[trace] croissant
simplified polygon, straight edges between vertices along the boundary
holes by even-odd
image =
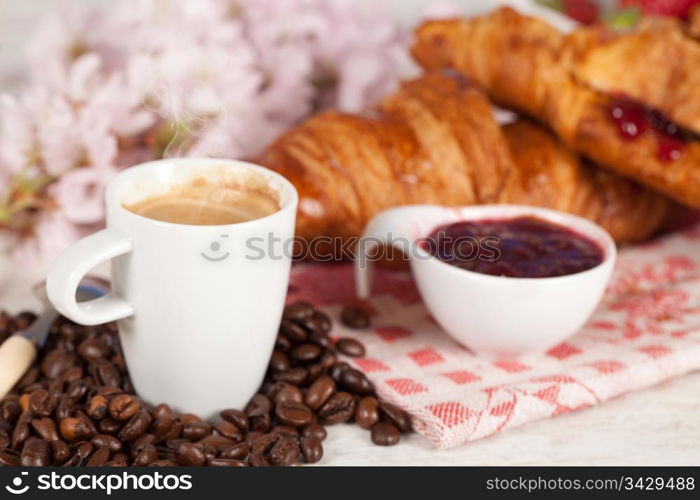
[[[399,91],[380,102],[376,108],[361,115],[324,111],[304,121],[278,138],[257,160],[287,177],[298,189],[300,197],[296,234],[306,240],[321,235],[344,239],[359,236],[368,220],[381,210],[404,204],[429,203],[448,205],[465,205],[489,203],[524,203],[558,209],[582,215],[600,223],[620,242],[636,241],[647,237],[659,227],[669,206],[666,199],[633,183],[584,164],[555,140],[553,136],[535,124],[523,121],[502,129],[494,119],[490,104],[481,91],[461,78],[442,73],[432,73],[404,84]]]
[[[700,207],[700,143],[696,134],[700,129],[700,45],[686,34],[680,22],[667,19],[647,20],[631,33],[621,35],[613,34],[600,27],[577,29],[566,36],[540,19],[524,16],[509,8],[501,8],[484,17],[465,20],[441,20],[425,22],[417,30],[412,52],[417,61],[427,69],[453,67],[483,89],[497,103],[529,115],[552,128],[565,145],[605,167],[663,192],[689,206]]]

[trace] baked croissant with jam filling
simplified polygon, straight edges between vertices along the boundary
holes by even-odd
[[[605,167],[661,191],[690,207],[700,207],[700,103],[700,44],[686,34],[683,23],[669,19],[650,19],[628,34],[613,34],[601,27],[579,28],[566,36],[540,19],[524,16],[509,8],[501,8],[486,16],[467,20],[440,20],[427,22],[418,28],[412,52],[421,65],[427,69],[454,68],[484,90],[496,103],[529,115],[549,126],[567,146]]]
[[[636,184],[583,163],[557,142],[551,134],[533,123],[522,121],[502,129],[494,119],[490,104],[482,92],[460,77],[442,73],[433,73],[404,84],[400,90],[384,99],[376,108],[361,115],[324,111],[304,121],[281,136],[256,160],[287,177],[298,189],[300,197],[296,235],[306,239],[322,236],[346,238],[359,236],[369,219],[381,210],[404,204],[429,203],[448,205],[464,205],[494,203],[521,203],[553,208],[581,215],[599,223],[609,231],[618,242],[638,241],[655,232],[664,219],[669,204],[666,199]]]

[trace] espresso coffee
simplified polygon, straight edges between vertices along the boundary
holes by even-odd
[[[280,207],[278,193],[266,186],[260,179],[251,178],[241,181],[197,178],[185,184],[176,186],[164,193],[147,197],[134,203],[123,205],[127,210],[147,218],[166,222],[189,225],[222,225],[238,223],[261,218],[278,211]]]

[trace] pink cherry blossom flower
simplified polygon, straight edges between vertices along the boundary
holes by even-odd
[[[359,2],[348,0],[169,0],[123,0],[90,8],[71,2],[62,3],[37,24],[36,33],[28,37],[27,83],[16,95],[0,97],[0,213],[16,213],[18,203],[29,203],[32,209],[21,211],[22,235],[27,231],[26,220],[33,221],[33,238],[20,240],[17,254],[23,257],[49,255],[101,224],[104,214],[102,200],[104,185],[118,169],[163,156],[253,157],[279,134],[324,105],[351,111],[362,109],[396,87],[400,78],[412,70],[407,52],[408,34],[380,2]]]
[[[99,223],[104,217],[104,190],[106,185],[116,173],[115,169],[107,167],[84,167],[74,169],[64,175],[55,183],[51,187],[52,194],[66,220],[76,224],[92,224]]]

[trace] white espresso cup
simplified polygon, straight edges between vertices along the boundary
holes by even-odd
[[[142,164],[123,171],[108,185],[106,192],[107,223],[106,228],[73,244],[53,264],[47,279],[47,295],[57,310],[77,323],[91,325],[118,320],[119,334],[131,380],[138,395],[149,404],[166,403],[181,412],[193,412],[207,419],[223,408],[242,408],[256,391],[263,379],[277,334],[287,291],[291,263],[289,243],[293,238],[298,195],[289,180],[272,171],[246,162],[214,159],[167,159]],[[149,197],[165,193],[199,178],[240,182],[253,178],[266,184],[279,197],[279,209],[270,215],[238,223],[222,225],[189,225],[159,221],[133,213],[123,207]],[[112,292],[104,297],[87,302],[76,302],[75,294],[78,283],[89,270],[106,260],[111,260]]]

